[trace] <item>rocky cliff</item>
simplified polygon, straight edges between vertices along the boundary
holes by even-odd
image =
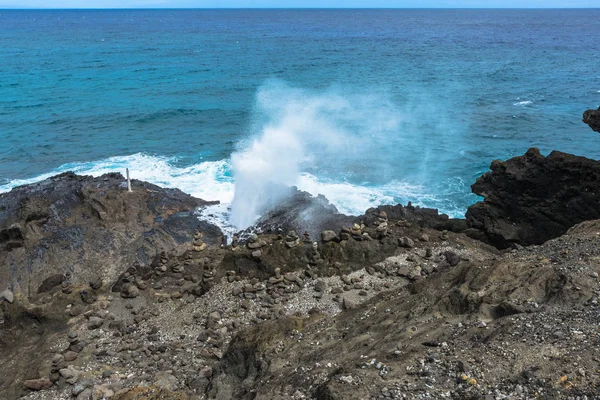
[[[489,242],[500,248],[506,248],[514,244],[526,245],[539,244],[561,235],[574,225],[583,221],[600,218],[600,162],[556,151],[544,156],[535,148],[531,148],[523,155],[505,161],[495,160],[490,167],[491,171],[478,178],[472,189],[474,193],[484,197],[484,201],[469,207],[466,216],[469,226],[483,232]]]
[[[472,188],[486,199],[469,209],[466,220],[451,219],[431,209],[400,205],[375,207],[356,217],[342,215],[322,197],[315,198],[293,189],[287,202],[271,210],[256,226],[225,245],[219,229],[198,219],[194,211],[208,203],[180,192],[133,180],[133,191],[128,193],[122,175],[110,174],[95,178],[64,174],[0,195],[0,358],[4,369],[0,377],[0,398],[40,400],[71,399],[157,400],[238,399],[369,399],[594,398],[600,389],[597,357],[592,350],[600,344],[598,331],[600,259],[596,247],[600,222],[583,220],[598,218],[597,184],[598,165],[595,161],[555,152],[545,157],[533,148],[522,157],[492,163],[492,171],[480,178]],[[501,251],[472,237],[481,237],[501,248],[521,244],[545,244]]]

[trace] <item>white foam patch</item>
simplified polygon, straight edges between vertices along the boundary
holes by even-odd
[[[299,176],[297,184],[299,189],[310,193],[315,196],[320,194],[325,196],[342,213],[350,215],[359,215],[365,212],[369,208],[376,207],[383,204],[394,204],[394,198],[382,188],[360,186],[345,182],[327,182],[321,181],[311,174],[304,173]]]
[[[226,237],[228,243],[231,243],[233,237],[239,230],[230,223],[231,205],[228,203],[222,203],[220,204],[206,207],[198,211],[197,215],[199,219],[218,226]]]
[[[522,106],[532,104],[532,101],[521,101],[516,103],[512,104],[515,106]]]
[[[424,206],[439,201],[437,197],[429,192],[422,185],[417,185],[402,181],[392,181],[385,185],[373,187],[356,185],[346,182],[341,182],[321,181],[314,176],[309,174],[304,173],[299,176],[298,185],[299,189],[310,193],[315,196],[320,194],[325,196],[332,204],[336,206],[341,213],[349,215],[362,215],[367,209],[384,205],[406,204],[410,201],[414,206]]]
[[[136,153],[132,155],[112,157],[95,162],[73,163],[65,164],[53,171],[27,179],[13,180],[4,185],[0,185],[0,193],[10,191],[13,187],[37,182],[66,171],[72,171],[78,174],[97,176],[111,172],[119,172],[125,175],[125,169],[129,167],[132,178],[146,181],[163,187],[176,188],[201,199],[213,201],[218,200],[221,204],[207,207],[198,211],[198,217],[218,226],[229,239],[239,230],[231,222],[231,205],[234,194],[234,181],[230,174],[231,167],[228,160],[205,162],[183,167],[175,166],[177,159]],[[387,204],[405,204],[410,201],[416,206],[430,207],[448,203],[430,192],[423,186],[401,181],[392,181],[382,186],[359,185],[348,182],[322,179],[308,173],[299,173],[296,183],[298,188],[315,196],[320,194],[325,196],[341,213],[349,215],[361,215],[369,208]],[[457,214],[461,212],[450,212],[450,215]]]

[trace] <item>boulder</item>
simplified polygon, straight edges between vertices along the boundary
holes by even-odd
[[[97,329],[101,327],[104,322],[105,321],[101,318],[94,316],[93,316],[89,318],[88,323],[88,328],[91,330]]]
[[[14,295],[12,291],[8,289],[7,289],[0,293],[0,301],[3,299],[10,303],[13,303],[14,299]]]
[[[329,242],[336,239],[337,237],[337,235],[335,231],[331,230],[325,230],[321,232],[321,240],[324,242]]]
[[[59,370],[60,375],[64,378],[66,382],[72,385],[73,385],[78,382],[77,381],[79,377],[79,372],[76,370],[70,367],[66,368],[64,368]]]
[[[359,304],[356,300],[348,296],[344,296],[342,300],[342,304],[344,309],[347,310],[349,310],[357,308]]]
[[[121,292],[121,296],[124,298],[135,298],[139,296],[140,292],[139,288],[136,285],[132,284],[128,284],[123,286],[123,288]]]
[[[25,388],[36,391],[43,390],[51,388],[53,384],[52,383],[49,379],[45,378],[40,378],[42,379],[35,379],[22,381]]]
[[[169,390],[174,390],[177,385],[177,378],[169,373],[167,372],[157,372],[155,375],[155,380],[154,384],[155,386]]]
[[[407,237],[402,237],[398,239],[398,242],[399,246],[406,248],[413,248],[415,245],[414,241],[411,239]]]
[[[583,122],[587,124],[593,131],[598,132],[600,133],[600,107],[596,110],[594,110],[590,109],[584,112],[583,117]]]
[[[87,388],[85,389],[77,395],[76,400],[88,400],[92,399],[93,395],[93,391],[92,388]]]

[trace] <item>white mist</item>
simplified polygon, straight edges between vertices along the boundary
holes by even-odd
[[[240,151],[233,154],[231,160],[235,183],[235,190],[231,208],[230,223],[241,230],[249,227],[266,211],[282,199],[283,193],[277,187],[297,185],[300,174],[305,168],[337,168],[350,160],[360,158],[361,153],[369,150],[369,141],[377,141],[379,134],[397,128],[396,115],[391,103],[372,96],[343,95],[332,89],[319,92],[293,88],[279,82],[271,82],[260,89],[257,95],[256,116],[258,131],[254,138]]]

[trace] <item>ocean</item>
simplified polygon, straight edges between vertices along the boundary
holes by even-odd
[[[599,159],[600,138],[581,122],[582,112],[600,106],[600,10],[286,10],[0,10],[0,192],[68,170],[93,175],[129,168],[133,177],[167,187],[175,187],[206,200],[219,200],[223,203],[205,214],[241,229],[253,222],[270,199],[269,183],[295,185],[314,194],[323,194],[344,213],[355,214],[383,203],[408,203],[436,208],[458,218],[479,198],[470,193],[470,185],[487,170],[491,161],[523,154],[532,145],[544,152],[558,150]]]

